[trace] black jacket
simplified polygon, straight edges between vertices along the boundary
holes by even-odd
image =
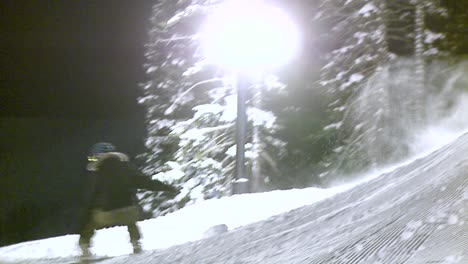
[[[121,153],[107,153],[95,164],[93,171],[90,176],[89,183],[90,189],[88,193],[88,208],[97,208],[108,211],[134,205],[138,204],[136,196],[137,189],[145,189],[155,191],[162,191],[175,192],[175,188],[170,185],[164,183],[157,180],[152,180],[147,176],[141,175],[137,169],[132,167],[125,155]]]

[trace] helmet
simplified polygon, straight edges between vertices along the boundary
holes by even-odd
[[[88,159],[90,161],[96,161],[96,156],[100,154],[111,152],[115,151],[116,149],[114,145],[110,143],[102,142],[98,143],[97,143],[92,146],[89,152]]]

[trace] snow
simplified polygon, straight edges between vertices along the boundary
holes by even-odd
[[[217,114],[221,112],[222,112],[223,108],[221,105],[217,104],[202,104],[204,105],[199,105],[194,107],[193,110],[195,110],[194,119],[196,119],[206,114]]]
[[[273,89],[282,89],[286,88],[286,85],[281,82],[278,77],[272,74],[267,74],[263,79],[263,83],[265,84],[266,88],[270,90]]]
[[[236,150],[236,146],[235,144],[233,145],[226,150],[225,154],[228,156],[235,157],[237,151]]]
[[[226,96],[224,100],[226,105],[223,113],[220,119],[220,121],[229,122],[236,120],[237,116],[237,95],[229,95],[231,96]]]
[[[350,77],[348,82],[353,83],[355,83],[360,81],[365,78],[364,77],[362,74],[352,74]]]
[[[135,256],[123,256],[101,262],[110,264],[125,263],[151,263],[222,263],[226,264],[241,263],[308,263],[312,260],[336,259],[336,263],[348,263],[349,259],[360,257],[359,263],[405,263],[397,260],[409,257],[412,263],[466,263],[466,237],[454,235],[463,231],[468,216],[464,207],[467,193],[466,186],[465,167],[460,165],[466,158],[468,147],[468,135],[451,135],[450,142],[422,156],[415,156],[401,164],[368,173],[358,181],[328,189],[310,188],[237,195],[198,202],[171,214],[139,223],[143,236],[142,243],[145,253]],[[77,247],[77,234],[22,243],[0,248],[0,263],[63,263],[79,254]],[[96,234],[92,251],[99,256],[121,256],[131,252],[126,227],[99,230]]]
[[[368,17],[372,14],[370,13],[374,11],[377,9],[372,3],[368,3],[362,7],[358,12],[358,14],[363,16],[364,17]]]
[[[180,165],[175,162],[170,162],[173,164],[177,164],[177,167],[174,167],[170,170],[169,171],[161,172],[153,176],[152,178],[168,182],[174,182],[181,179],[181,178],[185,176],[185,174],[182,170]]]
[[[182,74],[182,76],[189,76],[194,75],[202,71],[204,65],[201,63],[196,63],[194,66],[190,67],[185,71]],[[181,66],[186,62],[182,61],[180,62],[183,63],[179,66]]]
[[[139,226],[143,235],[142,245],[145,250],[150,250],[166,248],[171,246],[201,239],[206,236],[206,232],[212,227],[225,224],[230,230],[255,222],[322,200],[349,189],[359,183],[355,183],[328,189],[311,188],[238,195],[217,199],[201,201],[175,212],[159,218],[139,222]],[[77,247],[78,235],[68,235],[60,237],[38,240],[0,248],[0,259],[11,261],[26,259],[55,258],[71,256],[80,254]],[[93,253],[102,256],[116,256],[128,254],[132,251],[128,240],[126,228],[121,227],[98,230],[93,240]]]
[[[237,179],[235,182],[239,183],[243,183],[248,182],[248,179],[244,178],[239,178],[241,179]]]
[[[453,214],[449,216],[448,220],[448,224],[450,225],[454,225],[458,223],[458,217],[457,215],[453,215]]]
[[[357,32],[355,33],[354,33],[353,37],[357,39],[358,41],[356,45],[359,45],[363,43],[365,39],[369,34],[365,32]]]
[[[172,18],[167,21],[167,26],[169,27],[173,26],[179,22],[186,17],[189,16],[198,10],[202,9],[201,8],[200,6],[196,4],[192,4],[182,11],[175,14]]]
[[[356,73],[351,75],[346,83],[344,83],[340,86],[340,90],[342,91],[346,89],[352,85],[359,82],[364,79],[364,76],[362,74]]]
[[[159,67],[152,66],[150,67],[146,70],[147,75],[148,74],[155,72],[158,68]]]
[[[328,125],[325,127],[324,126],[324,130],[338,129],[342,126],[342,122],[338,122],[336,123],[335,123]]]
[[[449,264],[462,263],[461,260],[462,262],[462,257],[460,256],[448,256],[443,260],[445,261],[441,263],[444,264]]]
[[[456,102],[456,106],[449,115],[445,118],[436,122],[421,130],[414,132],[414,141],[411,147],[412,153],[418,153],[425,155],[451,142],[456,138],[468,131],[468,119],[465,117],[468,110],[468,95],[463,95],[458,97],[458,102]]]
[[[430,44],[436,41],[436,40],[443,39],[444,37],[444,35],[440,33],[437,33],[427,30],[425,32],[425,37],[424,41],[426,44]]]
[[[414,156],[399,164],[361,175],[360,180],[326,189],[310,188],[237,195],[197,202],[178,211],[159,218],[143,221],[139,223],[143,235],[142,244],[145,251],[142,255],[110,259],[104,263],[161,263],[221,263],[225,264],[240,263],[311,263],[310,259],[326,262],[332,259],[337,263],[349,263],[348,258],[362,258],[354,263],[467,263],[467,237],[460,235],[465,231],[468,218],[466,207],[468,196],[466,172],[468,145],[466,110],[468,106],[468,98],[461,97],[459,105],[450,116],[422,131],[418,131],[412,149]],[[19,263],[63,263],[62,259],[78,255],[77,234],[27,242],[0,248],[0,263],[10,262]],[[94,238],[92,251],[99,256],[120,256],[132,252],[125,227],[117,227],[99,230]],[[168,163],[172,170],[166,177],[179,177],[181,172],[177,163]]]
[[[256,126],[264,126],[264,127],[269,129],[273,128],[274,125],[276,121],[276,117],[275,117],[274,113],[256,108],[249,107],[247,111],[248,113],[248,117],[253,120],[253,125]]]
[[[202,129],[194,128],[193,128],[186,131],[186,132],[180,135],[180,137],[181,139],[193,141],[194,146],[195,145],[197,145],[201,142],[207,137]]]
[[[404,231],[401,236],[402,240],[408,240],[414,235],[414,231],[410,230],[406,230],[408,231]]]

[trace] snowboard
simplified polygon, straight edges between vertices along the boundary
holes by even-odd
[[[98,263],[98,262],[113,258],[114,257],[108,256],[93,256],[88,259],[84,260],[81,260],[79,256],[76,260],[76,261],[68,263],[71,264],[85,264]]]

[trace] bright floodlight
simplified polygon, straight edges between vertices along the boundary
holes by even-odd
[[[202,47],[207,60],[212,63],[237,71],[265,70],[285,64],[294,56],[298,49],[299,43],[299,34],[296,26],[288,16],[279,8],[261,3],[258,1],[235,0],[230,3],[226,3],[213,14],[207,18],[201,32],[201,37]]]

